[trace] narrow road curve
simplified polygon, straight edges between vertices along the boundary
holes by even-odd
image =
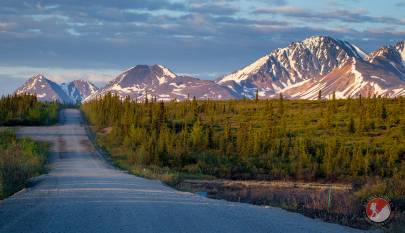
[[[35,233],[58,233],[69,232],[74,233],[89,232],[149,232],[153,233],[168,232],[178,233],[219,232],[246,233],[251,232],[310,233],[323,232],[362,232],[355,229],[308,218],[296,213],[288,212],[278,208],[266,208],[247,204],[208,199],[190,193],[177,191],[157,181],[140,178],[126,173],[110,166],[100,158],[89,140],[83,125],[83,120],[79,111],[75,109],[67,109],[62,111],[60,124],[49,127],[24,127],[19,130],[18,134],[31,137],[35,139],[51,141],[53,145],[51,149],[50,170],[48,174],[38,177],[33,185],[7,199],[0,202],[0,232],[9,233],[22,233],[26,232]]]

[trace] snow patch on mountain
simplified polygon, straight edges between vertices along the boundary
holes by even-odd
[[[29,79],[19,88],[14,92],[17,94],[27,93],[29,94],[36,95],[39,101],[49,102],[56,101],[62,103],[80,103],[84,98],[93,93],[97,91],[98,88],[93,84],[87,81],[83,80],[75,80],[71,82],[67,83],[58,84],[48,79],[44,76],[41,73]]]
[[[163,76],[166,76],[171,78],[175,78],[177,75],[175,74],[167,68],[161,65],[157,65],[162,71],[163,72]]]
[[[226,99],[237,98],[232,92],[225,88],[216,84],[215,82],[207,80],[201,80],[196,78],[184,76],[178,76],[169,69],[162,65],[154,65],[150,66],[146,65],[138,65],[127,70],[119,75],[107,85],[85,99],[84,102],[90,101],[98,97],[111,93],[118,96],[122,99],[129,97],[136,100],[143,101],[146,97],[164,101],[173,100],[182,100],[189,97],[219,99]]]
[[[67,95],[59,85],[43,76],[42,74],[37,74],[39,75],[34,76],[29,79],[20,87],[14,92],[17,94],[21,94],[25,93],[30,94],[37,96],[38,100],[46,102],[51,102],[55,101],[65,103],[73,103],[72,99]]]
[[[79,103],[90,95],[96,92],[98,89],[95,85],[88,81],[84,80],[74,80],[74,81],[67,83],[62,83],[61,86],[67,95],[71,98],[74,103]]]
[[[224,77],[225,78],[220,79],[218,83],[223,83],[227,81],[234,81],[239,84],[241,81],[247,79],[251,73],[253,73],[258,72],[261,67],[268,61],[269,57],[268,55],[265,56],[260,58],[256,61],[250,65],[247,66],[242,69]]]
[[[404,54],[404,42],[398,43],[395,50],[393,46],[383,47],[368,55],[357,46],[348,42],[334,39],[326,36],[313,36],[302,41],[290,43],[287,47],[277,49],[248,66],[216,80],[218,84],[223,86],[235,93],[253,99],[257,90],[260,97],[265,98],[278,96],[278,93],[285,93],[292,98],[317,98],[318,92],[328,93],[325,97],[335,91],[336,97],[343,98],[369,93],[394,95],[393,88],[402,85],[405,80]],[[334,70],[338,71],[330,75]]]
[[[400,54],[403,61],[404,67],[405,65],[405,39],[404,41],[398,42],[395,46],[396,49],[399,53]]]
[[[220,78],[215,81],[203,80],[184,75],[178,75],[163,65],[138,65],[125,70],[101,89],[84,80],[78,80],[65,84],[60,85],[48,80],[43,75],[38,75],[32,78],[22,87],[18,89],[15,93],[35,93],[39,99],[45,101],[56,101],[74,103],[89,101],[98,97],[111,93],[122,99],[128,97],[141,101],[147,97],[159,100],[182,100],[195,97],[201,99],[213,99],[254,98],[257,91],[260,98],[278,97],[281,92],[286,98],[316,99],[321,90],[322,98],[329,98],[335,94],[336,98],[343,98],[376,95],[384,95],[392,97],[405,95],[405,41],[400,42],[393,46],[384,46],[371,53],[367,54],[357,46],[348,42],[334,39],[326,36],[313,36],[302,41],[290,43],[287,47],[274,50],[251,64]]]

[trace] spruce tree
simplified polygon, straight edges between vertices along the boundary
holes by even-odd
[[[355,125],[355,123],[353,117],[351,117],[349,123],[348,128],[348,132],[352,134],[356,132]]]
[[[202,138],[202,129],[199,121],[198,120],[194,123],[191,134],[192,140],[192,144],[194,148],[199,148],[201,146]]]
[[[384,122],[387,118],[388,116],[388,113],[385,105],[383,101],[381,111],[381,118]]]

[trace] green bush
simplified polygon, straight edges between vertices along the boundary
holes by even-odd
[[[44,172],[44,166],[47,156],[47,144],[36,142],[30,139],[17,139],[14,132],[10,130],[0,131],[0,198],[6,197],[22,188],[27,180]]]

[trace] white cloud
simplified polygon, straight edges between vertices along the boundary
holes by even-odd
[[[66,29],[66,32],[70,34],[70,35],[77,36],[83,35],[77,31],[73,28],[68,28],[70,29]]]
[[[14,26],[16,24],[12,23],[4,22],[0,22],[0,32],[4,31],[8,31],[6,30]]]

